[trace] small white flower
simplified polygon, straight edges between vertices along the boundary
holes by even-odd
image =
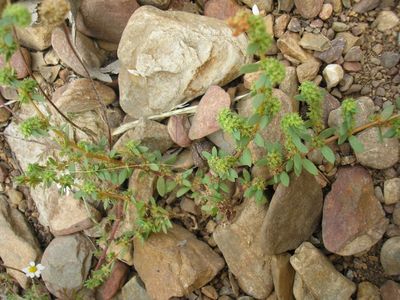
[[[258,7],[255,3],[252,8],[252,13],[255,15],[260,15],[260,12]]]
[[[44,266],[40,264],[40,263],[36,265],[35,262],[31,261],[29,264],[29,266],[21,270],[26,274],[27,277],[33,278],[35,277],[40,278],[41,274],[41,270],[42,272],[45,268]]]

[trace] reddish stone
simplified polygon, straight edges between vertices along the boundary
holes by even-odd
[[[353,255],[367,250],[382,238],[388,224],[385,214],[379,201],[374,194],[374,188],[372,178],[365,168],[357,166],[358,167],[341,168],[337,173],[337,178],[333,185],[330,193],[326,196],[323,209],[322,230],[322,234],[325,247],[332,252],[344,256]]]
[[[210,0],[205,4],[204,11],[204,15],[207,16],[212,17],[223,20],[227,19],[236,15],[237,12],[239,11],[240,7],[236,2],[235,0]]]
[[[188,134],[190,127],[190,123],[187,116],[181,115],[174,115],[176,116],[171,116],[168,122],[167,129],[172,141],[181,147],[186,147],[190,146],[191,142],[189,138]]]
[[[224,109],[230,107],[231,102],[229,94],[224,91],[223,89],[218,86],[210,86],[202,98],[199,104],[190,129],[189,134],[189,138],[192,140],[199,139],[217,131],[221,128],[220,127],[217,119],[220,112]]]
[[[400,300],[400,285],[397,283],[391,280],[389,280],[385,282],[385,284],[380,288],[381,296],[382,300]]]
[[[361,63],[357,62],[344,62],[343,66],[344,70],[345,70],[349,72],[358,72],[362,70],[362,66]]]
[[[125,283],[129,270],[129,266],[122,262],[118,260],[115,263],[110,275],[107,280],[107,281],[102,284],[99,288],[97,292],[97,300],[109,300],[113,298],[113,297]]]
[[[27,77],[29,75],[29,71],[31,67],[31,57],[30,53],[27,49],[23,48],[20,48],[20,51],[15,52],[12,56],[10,62],[12,67],[16,72],[17,78],[20,79]],[[4,67],[4,60],[1,56],[0,59],[0,68]]]

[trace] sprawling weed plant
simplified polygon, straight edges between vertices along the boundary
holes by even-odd
[[[235,152],[229,154],[215,148],[203,154],[208,163],[208,168],[194,168],[187,170],[177,170],[173,165],[173,157],[166,158],[158,151],[153,151],[135,141],[128,141],[120,151],[112,150],[105,137],[93,136],[89,139],[76,141],[68,134],[70,127],[87,132],[84,128],[80,128],[59,111],[66,123],[62,126],[55,125],[48,110],[40,109],[47,105],[55,106],[43,92],[34,77],[18,80],[10,62],[10,57],[20,49],[15,33],[15,28],[30,25],[30,13],[22,6],[13,3],[5,8],[0,23],[0,54],[5,58],[5,65],[0,71],[0,84],[17,90],[20,104],[29,106],[36,111],[36,115],[23,121],[19,126],[25,138],[42,137],[53,140],[58,147],[55,155],[47,157],[46,161],[31,164],[23,175],[17,178],[18,183],[34,187],[41,185],[45,187],[57,185],[61,193],[73,193],[77,201],[100,202],[109,210],[114,207],[117,212],[133,204],[136,208],[136,222],[129,231],[118,238],[114,237],[116,228],[123,218],[123,212],[109,220],[117,226],[100,239],[104,249],[99,252],[99,262],[86,285],[93,288],[101,284],[108,276],[118,253],[107,253],[108,246],[103,246],[112,242],[131,243],[135,237],[145,241],[152,233],[167,232],[172,226],[171,213],[158,204],[160,199],[168,197],[192,197],[205,213],[221,219],[232,211],[232,187],[236,184],[244,197],[250,197],[261,203],[267,201],[265,191],[268,185],[282,184],[289,187],[291,172],[300,177],[303,170],[317,176],[319,170],[306,156],[313,150],[319,150],[330,164],[335,164],[335,155],[329,144],[336,142],[340,144],[348,141],[355,151],[362,151],[362,146],[354,134],[372,126],[390,127],[381,138],[400,137],[400,122],[398,114],[393,115],[395,107],[390,105],[370,123],[355,129],[354,116],[358,110],[354,99],[345,99],[342,104],[343,122],[339,128],[325,128],[322,117],[323,111],[324,91],[312,82],[305,82],[300,86],[298,100],[304,102],[308,109],[306,119],[294,112],[281,115],[281,101],[274,94],[274,88],[285,79],[285,67],[276,59],[265,55],[274,40],[268,35],[262,17],[241,12],[229,21],[236,35],[246,32],[249,39],[248,54],[258,59],[257,63],[245,65],[242,69],[243,73],[259,72],[258,78],[251,87],[253,114],[247,118],[240,115],[232,109],[224,109],[217,118],[222,130],[232,136],[236,146]],[[149,199],[143,199],[132,189],[124,189],[124,184],[135,170],[140,170],[144,175],[157,176],[156,193]],[[261,134],[279,114],[281,118],[280,127],[285,141],[269,141],[264,139]],[[249,146],[252,143],[265,150],[263,157],[255,161]],[[263,177],[253,177],[251,169],[255,166],[265,166],[269,172]],[[51,23],[63,23],[64,14],[51,14]],[[42,14],[43,19],[48,18],[48,14]]]

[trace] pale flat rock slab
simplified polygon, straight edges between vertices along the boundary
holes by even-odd
[[[300,41],[300,35],[289,31],[287,31],[279,38],[277,42],[277,46],[284,56],[290,61],[296,65],[310,61],[315,60],[315,58],[308,52],[300,47],[299,43]]]
[[[118,56],[121,62],[121,69],[119,77],[120,91],[120,103],[123,110],[133,117],[138,118],[168,111],[179,104],[192,99],[202,94],[212,85],[224,85],[239,76],[240,67],[250,60],[246,55],[247,40],[244,35],[233,37],[231,29],[221,20],[179,11],[162,11],[150,6],[143,6],[135,11],[124,30],[118,50]]]
[[[329,260],[316,248],[310,242],[304,242],[301,246],[297,248],[294,255],[290,259],[291,264],[304,283],[311,295],[317,299],[331,300],[342,299],[350,299],[352,294],[356,291],[356,285],[336,270]]]
[[[194,235],[184,228],[178,225],[174,225],[166,234],[163,233],[153,234],[143,243],[139,240],[135,239],[134,244],[134,267],[145,284],[147,292],[152,299],[157,300],[167,300],[173,297],[182,297],[203,286],[212,280],[215,276],[224,266],[224,260],[217,254],[205,243],[198,240]]]
[[[273,291],[273,284],[271,270],[271,263],[272,257],[265,252],[262,243],[262,232],[260,228],[267,211],[267,207],[262,204],[257,204],[254,199],[246,199],[244,203],[239,207],[235,220],[230,224],[221,224],[214,232],[213,236],[227,263],[230,271],[234,274],[238,281],[239,286],[248,294],[258,299],[265,299]]]
[[[23,215],[16,209],[10,207],[5,198],[0,197],[0,257],[5,265],[11,266],[15,268],[22,269],[28,266],[31,261],[37,262],[37,260],[42,254],[39,244]],[[28,279],[25,274],[9,269],[6,270],[12,277],[16,279],[23,288],[27,288]]]

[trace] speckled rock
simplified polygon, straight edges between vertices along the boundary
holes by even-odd
[[[361,282],[358,286],[357,296],[357,300],[379,300],[381,299],[380,295],[380,291],[378,287],[371,283],[367,281],[363,281],[365,282]]]
[[[385,204],[390,205],[395,204],[400,201],[400,178],[391,178],[393,179],[386,180],[384,183],[384,198]]]
[[[323,0],[294,0],[296,8],[302,16],[303,17],[307,19],[311,19],[317,16],[321,11],[323,4]]]
[[[391,275],[399,275],[400,273],[400,237],[392,237],[385,242],[382,247],[380,256],[380,260],[386,274]]]

